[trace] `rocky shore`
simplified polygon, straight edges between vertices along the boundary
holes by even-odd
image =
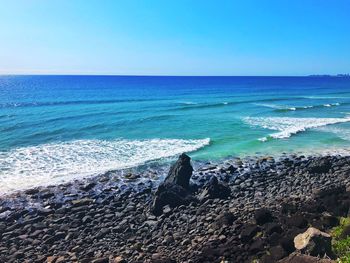
[[[348,217],[350,202],[350,195],[347,190],[350,186],[350,157],[336,156],[283,156],[277,159],[270,157],[259,157],[242,160],[238,158],[230,159],[218,164],[209,163],[197,166],[192,172],[189,158],[182,154],[160,186],[152,178],[163,178],[164,172],[124,173],[124,177],[129,184],[122,185],[113,173],[70,184],[34,189],[12,195],[2,196],[0,200],[0,262],[116,262],[271,262],[329,262],[337,257],[325,246],[321,249],[308,248],[306,253],[322,257],[326,255],[327,259],[316,259],[299,253],[305,253],[296,249],[293,238],[312,227],[324,232],[339,224],[339,217]]]

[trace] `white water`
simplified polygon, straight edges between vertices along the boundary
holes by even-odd
[[[134,167],[150,161],[173,156],[186,152],[194,151],[207,145],[211,142],[209,138],[200,140],[162,139],[140,140],[125,140],[123,139],[110,141],[94,140],[80,140],[69,142],[42,145],[30,147],[18,148],[10,151],[0,152],[0,194],[7,193],[16,190],[21,190],[44,185],[51,185],[66,182],[75,179],[94,175],[106,172],[112,170]]]
[[[274,109],[283,110],[288,110],[295,111],[296,109],[296,107],[291,107],[283,105],[272,104],[268,103],[254,103],[254,105],[270,108]]]
[[[333,124],[348,122],[350,121],[350,117],[342,118],[301,118],[279,117],[248,117],[243,120],[250,125],[254,126],[258,126],[266,129],[279,131],[280,132],[272,133],[265,137],[258,139],[265,142],[269,138],[280,139],[284,138],[288,138],[294,134],[304,131],[308,129],[316,128]]]

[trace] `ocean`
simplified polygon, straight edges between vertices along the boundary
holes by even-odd
[[[193,159],[198,161],[219,160],[231,157],[243,157],[253,155],[279,155],[283,153],[317,154],[328,153],[347,153],[350,145],[350,78],[342,77],[164,77],[142,76],[0,76],[0,194],[42,185],[56,184],[120,169],[134,167],[152,162],[168,162],[183,152],[188,152]]]

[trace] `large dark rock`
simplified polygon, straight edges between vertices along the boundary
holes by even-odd
[[[177,161],[174,165],[172,165],[169,171],[168,175],[165,179],[164,184],[171,184],[169,185],[175,184],[180,186],[188,190],[189,188],[189,182],[192,175],[193,169],[190,162],[190,157],[183,153],[179,157]]]
[[[209,182],[205,188],[202,192],[199,197],[199,199],[203,201],[203,200],[219,198],[220,199],[226,199],[230,196],[231,192],[230,188],[218,182],[218,180],[216,176],[212,176]]]
[[[181,154],[179,158],[175,164],[171,167],[167,177],[165,178],[164,182],[160,184],[155,194],[152,205],[151,210],[152,213],[157,216],[161,215],[163,212],[163,207],[168,205],[172,208],[182,205],[187,205],[197,200],[192,195],[189,188],[189,181],[191,177],[193,170],[190,161],[190,157],[185,154]]]
[[[155,195],[152,205],[152,213],[157,216],[161,215],[163,212],[163,207],[167,205],[168,205],[172,208],[182,205],[188,205],[192,202],[194,202],[197,200],[191,194],[189,191],[178,185],[174,184],[161,184],[158,188]]]

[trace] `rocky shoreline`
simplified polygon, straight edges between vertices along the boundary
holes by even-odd
[[[242,160],[238,158],[230,159],[218,164],[207,164],[196,167],[191,177],[191,183],[186,190],[192,199],[180,204],[172,204],[162,203],[161,208],[157,213],[153,210],[157,193],[157,178],[163,176],[152,171],[141,174],[123,174],[131,184],[122,186],[112,174],[108,174],[84,181],[64,185],[33,189],[0,198],[0,262],[176,262],[276,262],[282,259],[286,262],[293,262],[288,257],[295,257],[294,236],[304,232],[311,226],[323,231],[328,231],[339,223],[338,217],[348,215],[350,205],[349,188],[350,157],[340,156],[301,156],[291,155],[278,158],[268,157],[260,157]],[[147,179],[138,181],[139,177]]]

